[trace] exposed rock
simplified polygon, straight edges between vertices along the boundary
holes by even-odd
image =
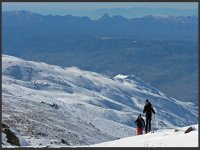
[[[61,141],[63,144],[70,145],[66,140],[62,139],[61,140]]]
[[[192,128],[194,127],[191,127],[187,128],[187,130],[183,133],[188,133],[196,129]]]
[[[6,133],[7,142],[11,144],[12,145],[16,146],[20,146],[20,142],[18,138],[15,134],[16,133],[13,133],[10,129],[8,125],[7,127],[7,125],[2,123],[2,131],[5,135]]]
[[[175,132],[179,132],[179,129],[175,129],[174,133]]]

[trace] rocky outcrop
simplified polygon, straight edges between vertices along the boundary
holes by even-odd
[[[14,146],[20,146],[20,142],[18,138],[15,134],[16,133],[12,132],[8,125],[7,125],[3,123],[2,124],[2,134],[3,132],[6,136],[7,141],[6,142]],[[4,145],[3,141],[2,140],[2,145]]]

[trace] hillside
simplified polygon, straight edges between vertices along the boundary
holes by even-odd
[[[118,139],[135,135],[135,126],[134,121],[143,108],[146,97],[150,100],[155,108],[156,114],[153,119],[153,130],[171,128],[178,126],[183,126],[198,123],[198,108],[191,103],[182,102],[169,97],[134,75],[118,75],[113,78],[98,73],[81,70],[75,67],[64,68],[59,66],[49,65],[45,63],[39,62],[26,61],[12,56],[3,55],[2,72],[3,76],[2,81],[2,122],[6,124],[12,129],[16,131],[30,146],[74,146],[89,145]]]

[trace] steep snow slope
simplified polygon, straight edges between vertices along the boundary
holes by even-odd
[[[194,125],[195,130],[190,132],[186,134],[183,132],[189,127],[180,128],[176,129],[177,131],[171,129],[165,130],[161,130],[157,131],[154,133],[150,133],[143,135],[125,138],[118,140],[92,145],[90,146],[93,147],[198,147],[198,125]]]
[[[2,87],[2,109],[3,121],[18,132],[32,146],[49,146],[86,145],[98,143],[135,135],[135,126],[134,121],[139,113],[141,113],[146,99],[147,98],[151,101],[157,113],[153,118],[153,125],[154,129],[163,128],[171,128],[175,126],[183,126],[197,123],[198,112],[198,108],[194,107],[192,103],[185,103],[168,97],[163,93],[133,75],[129,76],[119,75],[113,78],[92,72],[83,71],[75,67],[66,68],[35,62],[27,61],[7,55],[3,55],[2,60],[3,60],[2,71],[3,76]]]

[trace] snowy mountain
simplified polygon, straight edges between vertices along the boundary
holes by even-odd
[[[136,8],[129,10],[118,9],[110,10],[108,9],[98,10],[99,19],[93,20],[83,14],[76,16],[76,14],[67,15],[63,16],[59,15],[40,15],[42,14],[26,11],[8,11],[2,12],[2,50],[4,54],[10,55],[33,61],[42,61],[46,63],[66,67],[76,66],[82,69],[112,76],[119,74],[133,74],[143,79],[158,89],[171,96],[182,101],[190,101],[198,105],[198,27],[198,13],[197,9],[193,10],[187,10],[186,16],[179,12],[184,10],[178,10],[170,15],[163,12],[157,13],[162,10],[156,10],[152,15],[151,10],[141,11],[141,8]],[[122,15],[124,11],[128,11],[127,15],[142,15],[141,18],[127,18]],[[89,12],[90,15],[95,13]],[[164,11],[169,12],[169,10]]]
[[[94,72],[84,71],[74,67],[65,68],[40,62],[26,61],[12,56],[2,55],[2,74],[2,122],[8,125],[20,135],[31,146],[75,146],[88,145],[105,142],[135,135],[136,134],[134,122],[138,114],[142,112],[145,101],[148,98],[152,103],[156,112],[152,122],[153,130],[160,129],[173,128],[176,126],[184,126],[192,124],[197,124],[198,120],[198,108],[191,103],[183,102],[169,97],[160,91],[133,75],[118,75],[114,77],[110,77],[100,74]]]

